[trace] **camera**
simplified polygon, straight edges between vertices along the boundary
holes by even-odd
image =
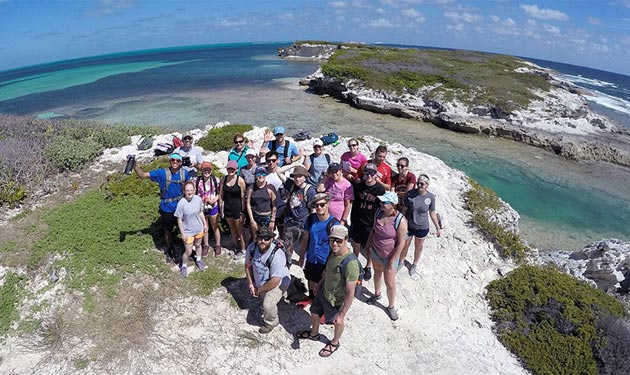
[[[190,167],[192,164],[189,156],[183,156],[182,159],[182,165],[185,166]]]
[[[124,174],[129,175],[130,175],[135,165],[135,155],[133,154],[129,154],[131,155],[127,155],[127,162],[124,170]]]

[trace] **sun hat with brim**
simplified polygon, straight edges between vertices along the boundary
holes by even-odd
[[[232,160],[231,160],[227,162],[226,169],[238,169],[238,165],[236,161]]]
[[[331,227],[330,232],[328,237],[331,238],[344,239],[348,237],[348,230],[346,226],[337,224]]]
[[[301,176],[310,177],[311,175],[308,171],[304,166],[296,166],[290,176],[293,178],[296,176]]]
[[[176,153],[173,153],[169,155],[169,159],[171,159],[182,160],[182,156],[180,154]]]
[[[382,202],[387,203],[398,204],[398,195],[395,193],[390,191],[386,191],[385,194],[378,196],[378,199]]]
[[[206,169],[210,169],[210,171],[213,167],[212,163],[206,161],[201,164],[200,168],[202,171]]]

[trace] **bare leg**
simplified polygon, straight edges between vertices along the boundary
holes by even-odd
[[[203,245],[205,246],[209,246],[209,231],[207,232],[205,232],[203,238]],[[205,216],[206,221],[210,228],[211,222],[211,220],[209,216]]]
[[[413,236],[411,237],[407,237],[402,251],[401,252],[399,260],[399,263],[401,266],[404,265],[408,252],[411,242],[412,238],[414,238]]]
[[[221,244],[221,240],[218,222],[218,214],[214,214],[216,215],[209,216],[208,219],[214,237],[215,245],[219,245]],[[204,239],[206,242],[206,244],[210,244],[209,243],[207,238],[209,237],[209,232],[204,235]]]
[[[381,294],[382,281],[383,277],[384,267],[379,261],[373,263],[374,269],[374,279],[375,295],[380,296]]]
[[[388,307],[392,310],[395,306],[396,290],[396,269],[387,269],[387,267],[384,271],[384,276],[387,293],[389,305]]]
[[[334,336],[332,340],[331,339],[331,344],[335,345],[339,345],[339,340],[344,330],[345,325],[342,321],[342,323],[335,323],[334,326]]]
[[[182,256],[182,261],[181,265],[182,267],[187,265],[188,260],[192,253],[193,247],[193,243],[189,244],[184,243],[185,250],[184,253]]]
[[[321,317],[315,314],[311,314],[311,336],[314,336],[318,334],[320,322]]]
[[[414,254],[413,265],[417,265],[419,262],[421,254],[423,249],[423,245],[426,238],[422,238],[414,237],[415,238],[414,247],[415,245]]]

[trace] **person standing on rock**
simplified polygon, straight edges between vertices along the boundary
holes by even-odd
[[[228,155],[228,161],[234,160],[238,166],[237,174],[241,176],[241,169],[247,165],[246,155],[249,148],[245,143],[245,137],[241,134],[236,134],[233,138],[234,147],[233,147]]]
[[[358,257],[361,250],[365,248],[372,227],[374,223],[374,216],[379,207],[379,201],[377,197],[386,193],[386,191],[382,184],[377,183],[376,175],[377,171],[376,165],[372,163],[368,163],[363,168],[364,180],[359,183],[354,185],[354,198],[353,206],[350,217],[351,219],[350,236],[353,241],[353,248],[354,254]],[[364,280],[368,281],[372,278],[371,265],[371,259],[368,251],[364,251],[367,262],[364,271]]]
[[[174,258],[173,232],[174,228],[177,223],[174,213],[177,207],[177,203],[183,196],[182,184],[186,181],[190,179],[188,172],[182,168],[182,156],[176,153],[172,153],[169,157],[169,167],[156,169],[149,172],[143,171],[137,162],[134,166],[134,171],[139,178],[144,179],[149,179],[159,184],[160,192],[160,203],[159,208],[160,220],[167,248],[165,252],[166,263],[172,262]]]
[[[290,164],[300,159],[301,153],[296,144],[285,139],[285,130],[283,126],[276,126],[273,130],[274,139],[272,141],[269,132],[265,132],[264,140],[262,148],[260,150],[260,157],[262,158],[269,151],[276,151],[279,157],[277,164],[279,167]]]
[[[195,181],[196,188],[196,192],[201,198],[204,205],[204,214],[206,217],[212,231],[215,243],[215,247],[221,243],[221,239],[218,220],[219,218],[219,196],[220,188],[217,180],[212,174],[213,165],[209,162],[203,162],[201,165],[201,176],[198,176]],[[209,233],[206,232],[203,239],[202,256],[204,257],[208,255],[209,249]]]
[[[372,163],[376,166],[377,171],[376,178],[376,182],[381,185],[387,191],[391,189],[391,182],[392,170],[385,160],[388,152],[387,145],[379,145],[376,150],[374,154],[374,159],[367,162]],[[363,177],[363,170],[359,170],[359,177]]]
[[[403,266],[412,238],[414,239],[414,255],[413,262],[408,272],[412,276],[417,273],[417,267],[423,248],[424,242],[429,232],[430,227],[429,222],[429,216],[437,231],[436,236],[440,238],[441,230],[436,213],[436,200],[435,195],[428,191],[430,178],[425,174],[418,175],[417,188],[408,192],[403,199],[403,204],[405,212],[405,216],[408,222],[408,237],[404,248],[400,256],[399,270]]]
[[[273,185],[266,182],[267,173],[267,169],[261,166],[256,168],[255,175],[256,179],[256,183],[249,187],[246,194],[246,207],[248,216],[250,220],[250,228],[254,237],[260,227],[270,227],[273,231],[275,227],[276,201],[276,191]]]
[[[348,219],[354,198],[353,185],[343,176],[343,172],[339,163],[333,163],[329,166],[327,176],[322,180],[317,188],[318,192],[326,192],[330,198],[329,209],[330,213],[338,219],[342,224],[347,225]]]
[[[240,175],[245,181],[247,188],[255,183],[255,171],[258,166],[257,160],[258,156],[257,152],[251,148],[246,151],[245,156],[247,163],[244,167],[240,169]]]
[[[381,291],[383,276],[384,276],[388,300],[387,315],[394,321],[398,319],[398,314],[395,307],[396,289],[396,275],[398,268],[400,255],[405,245],[405,239],[407,231],[407,221],[402,214],[396,208],[398,201],[398,197],[396,193],[390,191],[378,197],[381,203],[381,207],[376,213],[373,227],[366,246],[366,251],[369,251],[374,267],[374,282],[375,292],[373,296],[368,299],[368,303],[373,304],[381,298]]]
[[[313,144],[313,153],[304,158],[303,165],[309,172],[310,175],[307,180],[310,185],[317,186],[324,177],[332,161],[330,155],[323,152],[323,143],[321,139],[316,139]]]
[[[197,146],[193,146],[193,137],[188,134],[183,136],[182,140],[183,142],[183,146],[179,147],[174,150],[174,153],[179,153],[182,157],[182,167],[187,171],[191,178],[196,177],[199,169],[203,160],[203,149]]]
[[[298,339],[307,339],[319,341],[320,337],[319,330],[320,321],[323,316],[327,324],[334,324],[334,338],[319,351],[320,357],[328,357],[338,350],[340,343],[340,339],[345,327],[345,319],[352,304],[359,275],[360,265],[357,259],[347,246],[348,236],[348,229],[342,225],[333,225],[330,230],[328,241],[332,253],[326,265],[325,272],[317,285],[316,296],[311,305],[311,328],[297,333]]]
[[[196,193],[195,183],[192,181],[186,181],[183,188],[184,192],[184,197],[178,201],[174,215],[177,219],[178,226],[184,243],[185,251],[182,257],[180,268],[181,275],[184,277],[188,276],[187,265],[188,260],[190,257],[201,271],[206,267],[199,256],[192,255],[193,246],[199,255],[201,248],[202,238],[207,235],[208,229],[208,225],[203,210],[203,204],[201,198]]]
[[[290,283],[290,275],[289,270],[286,265],[286,259],[284,251],[276,247],[279,245],[274,241],[274,233],[269,227],[260,227],[256,233],[255,241],[248,246],[245,257],[245,272],[251,297],[262,297],[263,301],[263,318],[264,324],[258,331],[263,334],[268,334],[279,324],[278,311],[277,305]]]
[[[403,212],[403,208],[402,204],[404,196],[407,192],[413,189],[416,183],[416,176],[410,171],[409,166],[409,159],[406,157],[402,157],[397,160],[396,166],[398,173],[392,177],[391,191],[395,191],[398,196],[398,203],[397,209],[401,212]]]
[[[243,226],[243,212],[245,212],[246,206],[245,200],[246,184],[243,178],[237,174],[238,164],[233,160],[229,160],[226,167],[227,175],[223,177],[220,184],[219,199],[222,217],[226,219],[229,227],[234,248],[235,255],[244,255],[245,245],[245,236]],[[222,250],[221,244],[215,245],[215,256],[220,255]]]
[[[362,154],[359,150],[359,140],[352,138],[347,143],[349,150],[341,155],[341,165],[343,170],[344,176],[347,180],[354,184],[359,183],[361,180],[359,176],[359,172],[366,163],[367,165],[367,160],[366,156]]]

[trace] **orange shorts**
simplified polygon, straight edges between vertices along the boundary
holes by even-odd
[[[202,239],[204,235],[204,232],[201,232],[193,236],[188,236],[185,242],[187,244],[194,244],[192,243],[196,240],[194,239]]]

